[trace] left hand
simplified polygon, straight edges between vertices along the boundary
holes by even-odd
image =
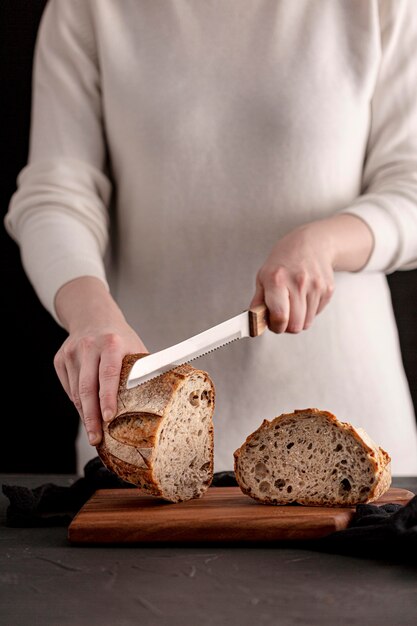
[[[331,298],[334,287],[334,276],[331,245],[325,238],[316,236],[315,229],[308,225],[295,229],[277,242],[263,265],[258,272],[256,280],[256,292],[250,306],[265,303],[269,311],[269,329],[276,333],[288,332],[297,333],[310,327],[317,314],[321,312]]]

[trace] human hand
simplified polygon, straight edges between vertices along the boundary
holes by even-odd
[[[55,356],[54,363],[60,382],[77,409],[84,424],[91,445],[99,445],[102,435],[102,417],[107,421],[113,417],[117,408],[117,394],[123,357],[127,354],[148,352],[140,338],[128,324],[102,282],[94,278],[84,277],[70,282],[63,286],[57,295],[56,302],[57,313],[69,332],[69,335]]]
[[[292,231],[277,242],[256,276],[256,291],[249,307],[265,303],[269,311],[269,329],[276,333],[288,332],[297,333],[310,327],[316,315],[320,313],[331,299],[334,289],[334,270],[354,271],[359,270],[366,262],[371,252],[373,244],[373,236],[367,225],[354,215],[339,214],[333,217],[304,225]]]

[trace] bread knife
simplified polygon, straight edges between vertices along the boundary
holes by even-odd
[[[126,385],[128,389],[135,387],[161,375],[170,370],[182,364],[187,363],[241,338],[261,336],[267,326],[267,315],[268,311],[265,305],[258,305],[248,310],[192,337],[177,344],[146,356],[135,362],[129,374]]]

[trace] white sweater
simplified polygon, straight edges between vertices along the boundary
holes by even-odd
[[[310,330],[297,335],[265,333],[261,338],[241,340],[194,363],[211,374],[217,389],[215,421],[215,470],[232,469],[232,453],[263,420],[295,408],[319,407],[364,428],[392,457],[395,474],[417,474],[417,442],[415,420],[403,367],[385,273],[417,266],[417,2],[410,0],[50,0],[42,21],[36,50],[32,128],[28,166],[21,172],[6,220],[7,231],[20,243],[24,267],[45,307],[54,315],[55,292],[67,281],[86,274],[108,280],[117,302],[152,353],[247,309],[253,295],[256,273],[276,241],[296,225],[344,211],[358,215],[372,228],[376,245],[365,269],[356,273],[337,273],[335,296]]]

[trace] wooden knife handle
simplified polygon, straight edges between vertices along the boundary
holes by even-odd
[[[249,314],[250,337],[260,336],[265,330],[268,326],[268,310],[265,304],[261,304],[254,307],[248,310]]]

